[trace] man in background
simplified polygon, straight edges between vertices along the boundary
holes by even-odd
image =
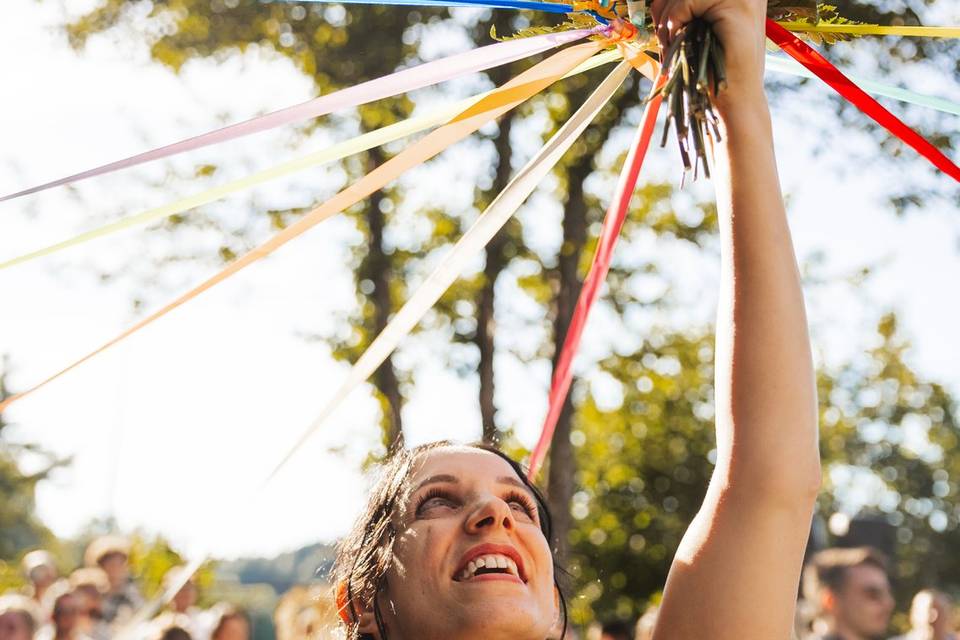
[[[890,586],[887,559],[880,551],[868,547],[827,549],[815,555],[804,573],[804,594],[808,601],[813,604],[816,615],[814,625],[815,637],[824,640],[876,640],[884,637],[895,605]]]

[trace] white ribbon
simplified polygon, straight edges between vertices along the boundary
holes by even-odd
[[[305,443],[334,412],[353,390],[371,376],[455,280],[472,259],[494,236],[513,215],[542,180],[547,175],[621,85],[631,70],[631,64],[622,61],[610,74],[576,112],[511,181],[458,242],[354,364],[343,383],[313,422],[270,473],[264,483],[268,484]]]

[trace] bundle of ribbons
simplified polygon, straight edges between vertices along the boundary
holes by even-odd
[[[373,373],[537,187],[634,70],[652,80],[652,88],[603,222],[600,239],[559,355],[550,390],[547,414],[528,466],[532,478],[541,468],[572,379],[572,364],[591,308],[599,297],[657,119],[666,78],[657,59],[649,55],[656,43],[645,30],[641,0],[591,0],[570,4],[524,0],[346,0],[350,2],[431,6],[466,6],[575,15],[569,28],[511,39],[392,73],[309,101],[88,170],[0,197],[3,202],[285,125],[309,120],[551,51],[551,55],[498,88],[423,115],[378,129],[304,157],[0,262],[0,269],[7,269],[119,231],[183,212],[255,185],[312,166],[332,162],[431,128],[428,134],[312,210],[267,241],[84,356],[26,390],[0,403],[0,412],[281,247],[327,218],[343,211],[561,79],[615,62],[619,62],[573,115],[507,185],[352,366],[345,380],[317,417],[263,481],[265,486],[351,392]],[[818,78],[938,168],[960,183],[960,167],[866,93],[874,93],[960,116],[960,104],[864,79],[848,77],[799,36],[806,34],[895,35],[910,37],[959,38],[960,27],[891,27],[806,20],[780,22],[767,19],[767,38],[788,56],[768,56],[767,71]]]

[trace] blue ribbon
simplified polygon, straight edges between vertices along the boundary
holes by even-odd
[[[573,6],[569,4],[531,0],[388,0],[266,0],[264,1],[293,2],[318,2],[342,4],[372,4],[406,6],[435,7],[467,7],[500,9],[533,10],[561,14],[574,13]]]

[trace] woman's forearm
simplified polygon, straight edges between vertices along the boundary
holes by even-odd
[[[794,491],[809,491],[819,484],[816,391],[800,280],[781,193],[774,155],[771,119],[761,86],[756,90],[727,96],[718,104],[723,122],[724,141],[717,149],[716,184],[722,246],[721,285],[716,337],[716,402],[719,469],[725,470],[731,487],[743,486],[752,492],[766,488],[775,496],[792,497]]]

